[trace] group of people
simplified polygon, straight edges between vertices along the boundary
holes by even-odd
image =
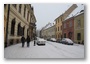
[[[22,47],[24,47],[25,41],[27,41],[27,47],[29,47],[30,39],[30,37],[28,35],[26,40],[25,38],[23,35],[21,39],[22,45]],[[36,38],[34,36],[34,47],[36,43],[35,42]]]
[[[29,35],[28,37],[27,35],[27,39],[24,38],[26,37],[22,36],[21,40],[22,44],[22,48],[23,46],[24,48],[25,40],[27,41],[27,47],[29,47],[30,39]]]

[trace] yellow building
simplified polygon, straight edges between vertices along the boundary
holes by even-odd
[[[78,5],[74,4],[69,8],[62,14],[57,18],[55,20],[56,24],[55,22],[56,30],[56,34],[55,32],[56,36],[56,39],[62,38],[62,22],[67,18],[70,13],[72,13],[72,11],[78,7],[76,6]]]
[[[74,22],[74,40],[75,42],[80,44],[84,44],[84,13],[82,13],[80,14],[76,16],[75,15]]]
[[[5,24],[7,24],[7,28],[6,26],[7,29],[4,31],[8,31],[6,33],[6,46],[12,45],[17,43],[21,42],[21,36],[23,35],[25,38],[26,40],[27,36],[30,36],[31,40],[33,37],[31,37],[31,34],[34,34],[36,29],[35,27],[36,25],[35,26],[36,20],[36,18],[35,18],[33,10],[31,4],[4,4],[9,6],[5,7],[8,8],[8,11],[6,11],[7,15],[8,14],[6,18],[8,19],[7,22],[8,23],[5,23],[5,20],[4,23]],[[33,29],[31,25],[33,25],[34,28]],[[3,10],[5,11],[5,9]],[[5,14],[5,12],[3,13]],[[5,16],[4,17],[5,19]]]
[[[55,29],[56,39],[62,38],[62,25],[63,15],[62,15],[57,18],[55,20],[56,24],[55,22],[56,31]]]

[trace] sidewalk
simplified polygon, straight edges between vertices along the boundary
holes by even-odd
[[[29,53],[35,50],[33,49],[36,49],[37,45],[35,47],[34,45],[34,41],[32,41],[31,40],[30,45],[31,46],[27,47],[27,43],[25,41],[25,44],[23,48],[22,47],[22,43],[16,44],[17,45],[12,45],[4,49],[4,58],[30,58],[31,55],[33,55]]]

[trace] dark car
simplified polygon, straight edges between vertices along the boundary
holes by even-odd
[[[49,39],[48,37],[47,41],[51,41],[50,37]]]
[[[74,43],[71,39],[67,38],[63,38],[61,41],[62,44],[73,45]]]

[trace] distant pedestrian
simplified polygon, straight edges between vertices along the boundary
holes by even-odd
[[[21,39],[22,45],[22,47],[24,47],[25,41],[25,37],[23,35]]]
[[[36,37],[34,37],[34,47],[36,43],[35,40],[36,42]]]
[[[29,47],[30,39],[29,35],[28,37],[27,35],[27,47]]]

